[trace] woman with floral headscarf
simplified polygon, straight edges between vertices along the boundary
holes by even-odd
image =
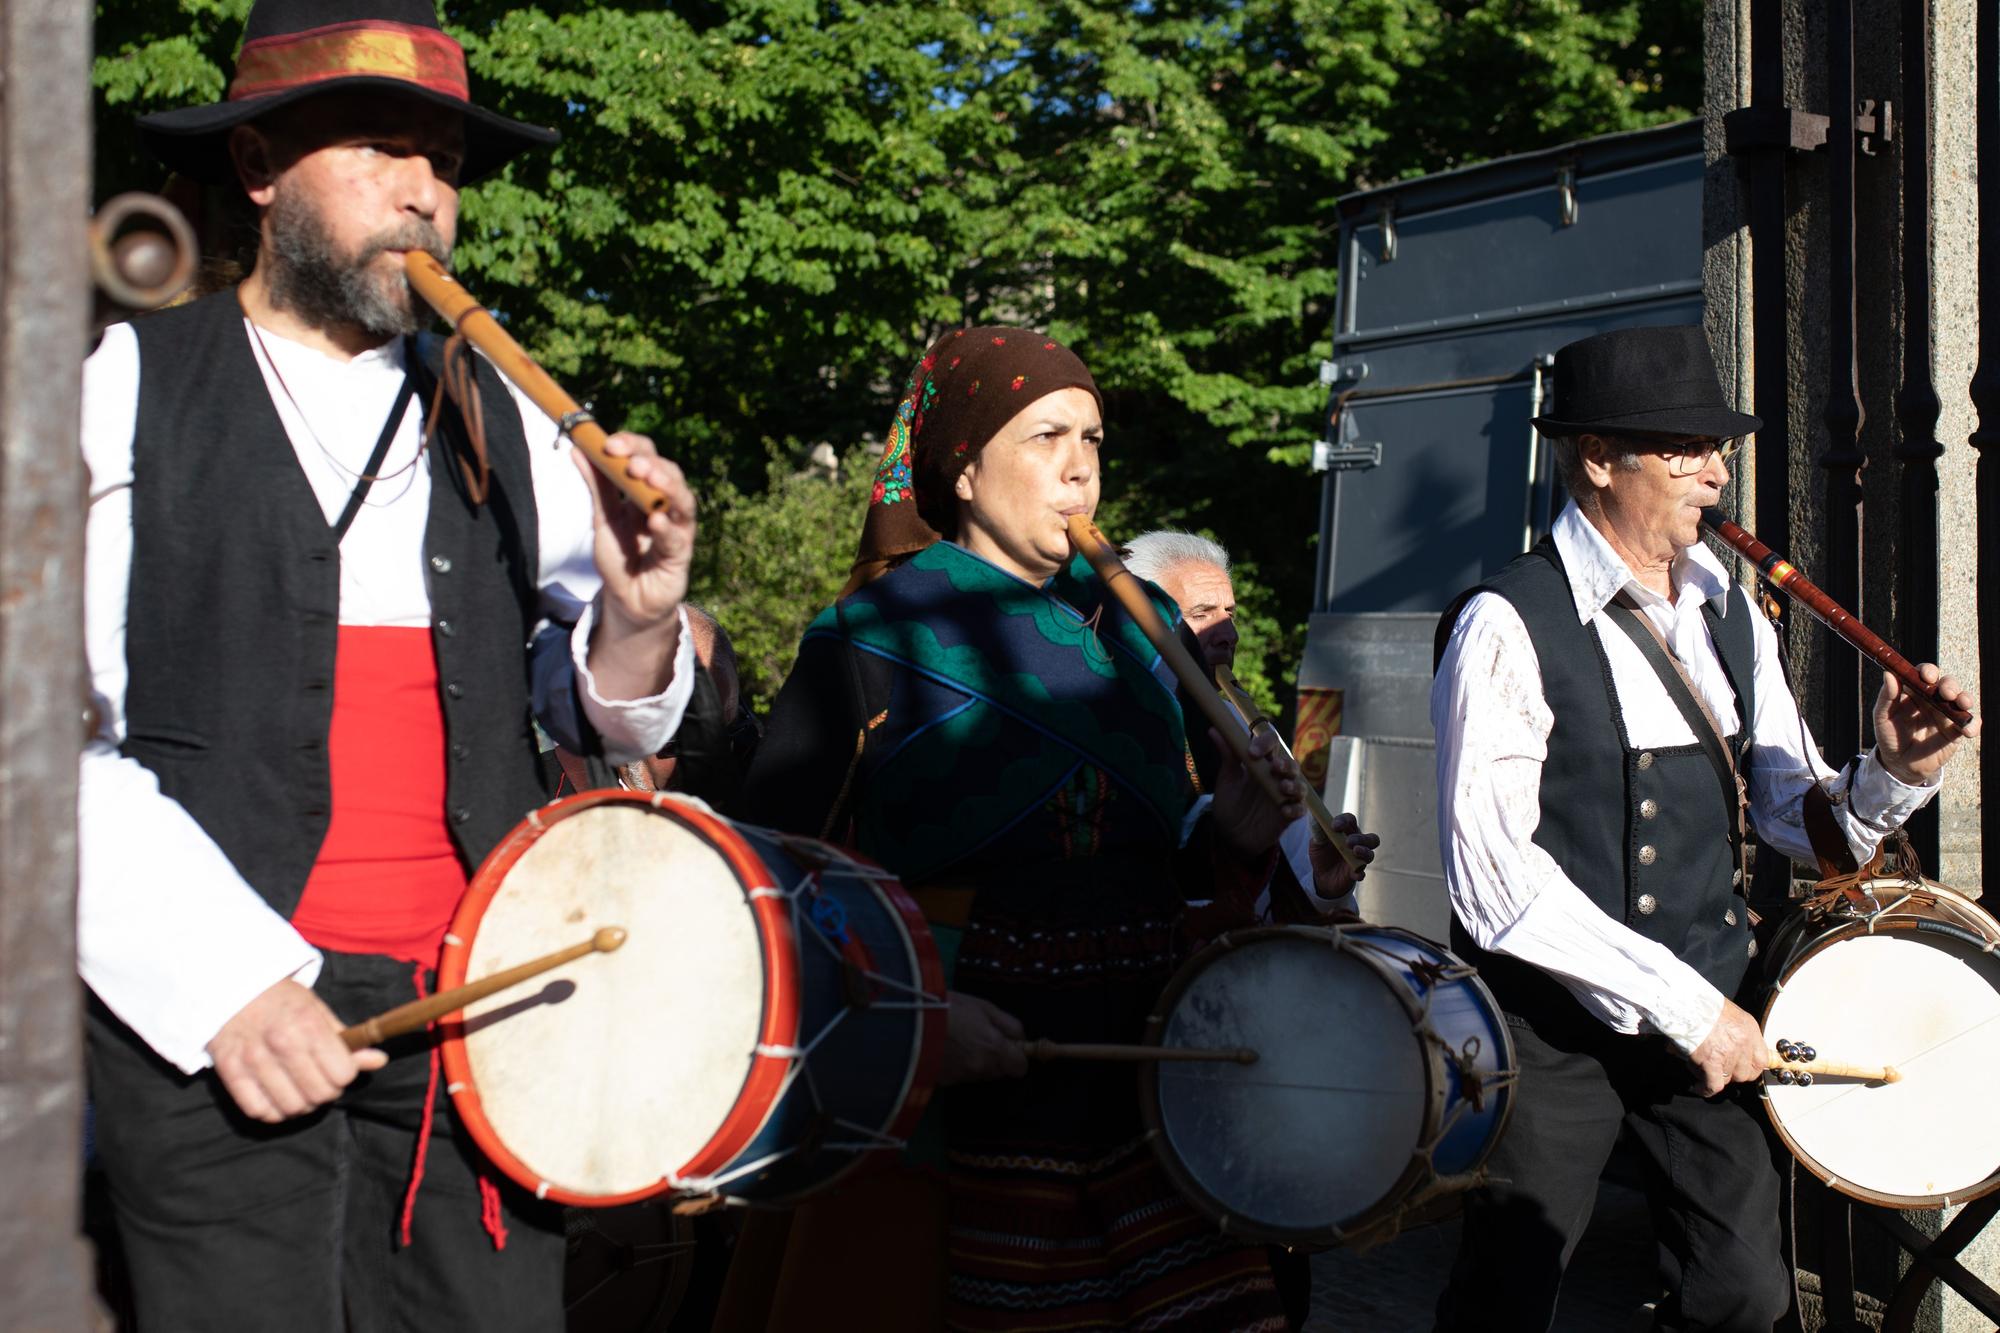
[[[1029,1069],[1019,1039],[1130,1043],[1184,953],[1184,901],[1257,892],[1279,833],[1300,808],[1273,808],[1232,765],[1215,782],[1212,837],[1187,838],[1198,783],[1173,679],[1158,653],[1069,547],[1066,517],[1095,511],[1100,487],[1101,398],[1084,363],[1057,342],[1023,328],[985,327],[946,334],[915,367],[882,460],[848,591],[809,626],[736,812],[750,821],[843,842],[890,868],[916,896],[946,957],[952,988],[948,1046],[934,1117],[942,1123],[942,1170],[857,1185],[806,1205],[794,1223],[770,1326],[826,1320],[831,1281],[844,1318],[870,1328],[1283,1329],[1263,1250],[1229,1239],[1183,1202],[1143,1141],[1131,1065],[1054,1062]],[[1257,750],[1296,799],[1294,770]],[[895,1243],[873,1229],[890,1216],[901,1223]],[[874,1190],[873,1216],[852,1203]]]

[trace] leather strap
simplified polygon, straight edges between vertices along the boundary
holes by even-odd
[[[866,700],[852,641],[848,634],[843,603],[837,599],[834,608],[840,631],[838,646],[846,666],[855,726],[855,747],[843,780],[818,836],[823,841],[845,843],[845,822],[858,795],[855,790],[865,753],[869,733],[871,729]]]
[[[1741,871],[1742,850],[1746,837],[1744,813],[1747,802],[1732,750],[1715,717],[1701,699],[1685,669],[1668,648],[1657,626],[1641,611],[1627,593],[1621,592],[1607,610],[1612,620],[1628,635],[1646,658],[1709,759],[1716,774],[1725,809],[1731,816],[1731,844]]]
[[[415,382],[408,372],[376,443],[342,511],[332,528],[337,546],[342,542],[378,476],[379,471],[415,392]],[[411,337],[406,348],[406,366],[416,355],[415,340]]]

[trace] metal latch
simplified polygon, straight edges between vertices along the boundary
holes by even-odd
[[[1382,454],[1381,441],[1356,441],[1338,445],[1322,438],[1314,443],[1311,466],[1313,473],[1337,471],[1366,470],[1380,465]]]

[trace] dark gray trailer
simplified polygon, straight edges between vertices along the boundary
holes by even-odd
[[[1302,757],[1314,747],[1314,722],[1338,719],[1325,751],[1326,798],[1384,836],[1383,854],[1364,882],[1361,903],[1367,917],[1443,939],[1449,919],[1438,847],[1429,694],[1434,623],[1452,597],[1529,549],[1564,502],[1548,453],[1528,421],[1553,410],[1549,366],[1559,345],[1612,327],[1701,322],[1703,148],[1699,121],[1572,143],[1341,198],[1341,284],[1330,359],[1321,370],[1330,394],[1324,435],[1313,460],[1323,486],[1314,603],[1299,679]]]

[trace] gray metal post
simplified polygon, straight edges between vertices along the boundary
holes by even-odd
[[[0,1174],[7,1182],[8,1204],[0,1212],[0,1329],[70,1331],[95,1324],[87,1248],[78,1236],[81,1165],[81,993],[74,962],[76,866],[75,801],[83,685],[81,584],[84,482],[78,448],[79,376],[88,319],[85,229],[90,186],[90,6],[74,0],[7,0],[0,4]]]

